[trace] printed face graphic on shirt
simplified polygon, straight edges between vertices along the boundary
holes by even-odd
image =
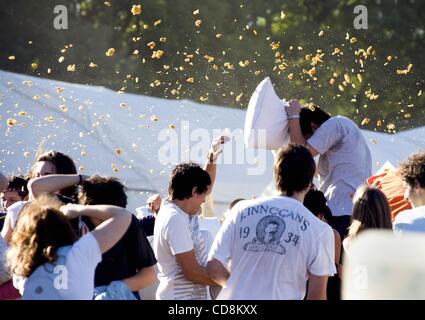
[[[276,241],[276,232],[278,229],[278,224],[275,222],[273,221],[269,223],[264,230],[264,237],[263,242],[265,243],[269,243],[275,241]]]
[[[281,245],[280,240],[285,230],[286,226],[284,220],[277,216],[270,215],[261,219],[258,223],[256,227],[256,235],[251,242],[245,244],[243,247],[245,251],[261,252],[264,251],[274,252],[280,254],[286,254],[286,249]]]

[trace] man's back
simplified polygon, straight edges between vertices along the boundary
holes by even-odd
[[[334,256],[334,240],[332,230],[329,226],[319,220],[298,201],[287,197],[277,196],[256,200],[242,201],[236,205],[218,233],[210,253],[210,257],[217,259],[224,265],[230,265],[230,276],[217,299],[302,299],[306,291],[306,284],[309,272],[318,276],[329,275],[335,273]]]

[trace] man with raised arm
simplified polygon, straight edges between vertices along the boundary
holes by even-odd
[[[194,163],[185,163],[177,165],[172,171],[169,179],[168,196],[162,203],[155,221],[153,248],[157,259],[159,284],[156,294],[156,298],[162,300],[204,300],[208,298],[207,287],[217,285],[208,275],[206,270],[207,252],[205,245],[205,240],[199,229],[198,216],[207,195],[211,193],[216,173],[216,166],[215,162],[220,152],[219,146],[227,141],[225,137],[220,137],[213,142],[204,168]]]
[[[312,104],[307,107],[302,108],[297,100],[291,100],[286,108],[289,124],[290,142],[305,145],[314,157],[320,154],[318,165],[319,190],[323,192],[333,216],[330,225],[339,232],[342,239],[348,233],[347,229],[351,222],[352,198],[356,189],[372,175],[372,164],[371,153],[363,136],[357,125],[351,119],[341,116],[331,117],[317,106]]]

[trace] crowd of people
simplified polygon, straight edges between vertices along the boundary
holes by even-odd
[[[220,221],[221,225],[216,235],[200,228],[201,206],[213,190],[217,167],[216,162],[227,137],[214,139],[203,167],[193,163],[181,163],[171,171],[167,196],[152,195],[147,204],[152,214],[146,217],[137,216],[127,210],[126,187],[116,178],[78,174],[73,160],[62,152],[49,151],[37,158],[27,177],[5,176],[0,173],[0,184],[3,212],[0,216],[0,299],[28,299],[141,300],[140,291],[159,281],[155,298],[173,300],[240,299],[246,300],[257,299],[340,299],[343,262],[350,258],[350,246],[361,233],[369,229],[387,229],[397,235],[413,231],[425,233],[425,152],[417,152],[395,169],[405,191],[404,200],[410,209],[396,213],[379,181],[367,184],[372,174],[372,158],[366,142],[356,124],[348,118],[340,116],[331,117],[316,105],[301,106],[297,100],[291,100],[286,108],[289,124],[290,143],[276,151],[274,165],[275,195],[252,199],[235,199]],[[320,185],[314,186],[315,176]],[[318,165],[313,159],[319,155]]]

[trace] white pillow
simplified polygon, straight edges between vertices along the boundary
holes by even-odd
[[[250,100],[247,111],[245,120],[244,137],[245,147],[249,148],[266,149],[278,149],[289,142],[288,123],[285,107],[288,103],[284,100],[281,100],[276,94],[269,77],[267,77],[256,88]]]

